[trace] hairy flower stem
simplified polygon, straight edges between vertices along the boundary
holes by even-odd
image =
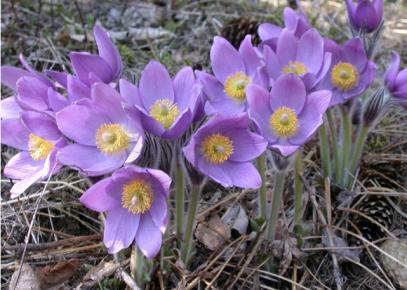
[[[350,166],[349,165],[350,178],[345,178],[345,183],[348,187],[352,184],[355,174],[356,169],[361,157],[363,148],[369,132],[369,126],[362,126],[359,130],[358,137],[352,154]]]
[[[279,209],[284,188],[286,173],[285,171],[278,171],[276,172],[274,182],[275,182],[272,203],[272,207],[270,215],[268,222],[269,222],[268,227],[267,239],[272,242],[274,240],[275,236]]]
[[[263,154],[257,158],[257,167],[261,177],[261,186],[259,190],[259,217],[263,218],[265,221],[267,217],[267,206],[266,185],[266,157],[265,153]]]
[[[343,160],[341,169],[339,173],[340,173],[340,177],[338,179],[341,185],[344,185],[348,174],[349,174],[349,159],[351,158],[350,154],[351,140],[351,118],[348,111],[346,109],[342,109],[342,113],[343,119],[342,118],[343,126],[343,139],[342,154],[342,158]]]
[[[338,176],[340,169],[340,162],[339,153],[338,142],[337,131],[335,127],[333,112],[332,110],[328,110],[327,113],[328,127],[329,125],[332,140],[333,158],[333,165],[334,167],[333,178],[335,178]]]
[[[323,177],[329,177],[330,175],[329,153],[329,144],[327,130],[325,126],[325,124],[322,124],[319,129],[320,145],[321,164]]]
[[[143,281],[144,261],[144,257],[140,250],[138,248],[136,244],[137,243],[133,243],[131,258],[134,261],[130,264],[133,265],[133,266],[131,270],[131,275],[132,277],[136,282],[139,287],[143,288],[144,284]]]
[[[183,244],[181,250],[181,256],[183,263],[187,264],[189,257],[192,245],[192,238],[194,225],[197,212],[200,195],[201,189],[201,185],[197,184],[192,184],[190,197],[189,208],[186,225]]]
[[[302,208],[302,204],[303,186],[301,177],[302,175],[303,165],[302,152],[303,151],[299,150],[296,153],[295,157],[294,172],[294,230],[297,235],[297,237],[301,237],[302,230],[301,228]]]
[[[184,207],[184,181],[183,170],[182,166],[178,160],[176,163],[176,235],[180,245],[183,235],[183,231],[184,223],[183,225]]]

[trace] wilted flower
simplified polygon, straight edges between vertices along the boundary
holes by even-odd
[[[393,52],[392,60],[391,64],[387,70],[384,77],[385,85],[388,90],[392,96],[399,99],[404,100],[404,105],[407,109],[407,68],[400,70],[400,57],[397,52]]]
[[[268,141],[270,147],[277,149],[285,156],[292,154],[312,136],[323,121],[323,115],[327,109],[331,98],[331,92],[326,90],[316,91],[307,96],[305,86],[299,77],[293,74],[288,74],[280,77],[273,86],[270,93],[262,87],[252,85],[248,87],[248,91],[249,113],[256,123],[259,131]]]
[[[244,188],[256,188],[260,187],[261,181],[259,174],[251,161],[263,153],[267,145],[267,141],[259,135],[249,131],[250,121],[248,115],[245,113],[228,117],[220,114],[214,116],[195,133],[188,144],[183,150],[186,159],[198,170],[216,181],[226,187],[236,186]]]
[[[342,103],[352,98],[360,95],[368,88],[375,78],[376,72],[376,64],[368,60],[362,42],[359,38],[353,38],[341,46],[331,42],[328,49],[332,52],[332,58],[331,67],[328,73],[318,86],[319,89],[327,89],[332,91],[332,95],[331,106],[340,103]]]
[[[353,0],[346,0],[346,4],[350,22],[353,28],[357,31],[362,31],[370,33],[378,29],[382,21],[383,17],[383,0],[358,0],[356,7]]]
[[[13,179],[20,180],[11,189],[12,197],[16,197],[22,193],[30,186],[36,182],[47,178],[52,174],[57,173],[62,166],[57,163],[56,154],[61,148],[66,145],[66,141],[57,127],[54,119],[46,114],[32,111],[20,112],[22,118],[13,118],[3,119],[1,123],[2,135],[1,143],[23,151],[10,158],[4,169],[5,176]]]
[[[186,67],[180,70],[172,80],[167,70],[163,65],[156,61],[151,61],[145,68],[142,73],[138,88],[124,79],[120,81],[120,93],[129,105],[133,105],[129,110],[138,116],[145,130],[157,136],[169,139],[176,138],[183,134],[191,124],[195,117],[198,107],[200,104],[199,99],[201,96],[201,86],[196,80],[192,68]]]
[[[138,123],[127,115],[122,106],[121,101],[121,96],[111,86],[101,83],[97,83],[92,86],[91,93],[91,99],[83,99],[65,108],[57,113],[56,118],[58,127],[64,135],[76,142],[65,147],[58,153],[58,158],[61,163],[81,170],[90,176],[102,175],[114,171],[126,163],[134,161],[140,154],[143,143],[143,137],[142,132]]]
[[[270,78],[271,86],[277,80],[280,75],[294,74],[302,78],[306,86],[307,90],[311,90],[316,84],[318,84],[328,71],[331,63],[331,53],[324,51],[324,40],[315,29],[310,29],[303,33],[301,37],[297,38],[291,30],[283,29],[278,39],[275,52],[268,46],[264,46],[264,55],[267,71]]]
[[[202,83],[204,92],[207,97],[205,112],[209,115],[216,113],[229,114],[241,113],[247,109],[246,94],[246,86],[251,83],[254,83],[266,86],[267,82],[264,66],[258,53],[251,43],[251,36],[247,35],[241,45],[238,52],[227,40],[221,37],[215,36],[210,55],[212,68],[214,76],[202,71],[197,73],[199,81]]]
[[[162,234],[165,232],[167,224],[167,199],[171,182],[171,178],[163,172],[159,170],[149,169],[144,169],[133,166],[128,166],[114,172],[111,177],[101,180],[89,189],[81,196],[80,201],[87,207],[98,212],[107,212],[107,216],[104,228],[104,236],[103,240],[110,253],[115,253],[129,246],[134,240],[143,254],[150,259],[156,256],[160,249],[162,241]]]

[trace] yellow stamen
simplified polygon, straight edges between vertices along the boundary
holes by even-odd
[[[104,124],[97,130],[96,137],[96,144],[98,149],[102,152],[109,155],[119,153],[127,149],[129,145],[130,138],[123,128],[120,124]]]
[[[228,137],[220,134],[212,134],[204,139],[201,145],[201,151],[206,160],[214,164],[221,164],[228,160],[233,153],[234,148],[232,140]]]
[[[33,160],[37,161],[46,159],[49,154],[50,154],[54,147],[53,143],[49,142],[38,136],[30,133],[29,137],[28,146],[28,150]]]
[[[296,113],[293,109],[283,106],[275,111],[270,118],[269,122],[269,126],[278,137],[288,138],[294,136],[297,132],[299,127],[299,123],[298,118]]]
[[[149,114],[157,121],[166,129],[170,128],[179,115],[179,110],[176,104],[175,104],[171,101],[167,99],[159,99],[151,106]]]
[[[289,62],[283,69],[283,73],[286,74],[292,73],[293,74],[300,76],[305,75],[308,71],[306,67],[302,62],[294,61],[289,61]]]
[[[246,91],[245,91],[247,84],[248,86],[251,82],[251,78],[243,73],[244,72],[238,72],[233,75],[229,76],[226,80],[224,86],[224,90],[227,95],[228,96],[234,100],[238,102],[242,102],[245,101],[246,97]]]
[[[331,81],[333,86],[342,90],[343,91],[348,91],[352,89],[356,86],[357,86],[359,79],[359,74],[355,66],[349,63],[341,62],[339,62],[339,63],[335,65],[331,71]]]
[[[149,185],[145,181],[141,180],[134,180],[125,184],[123,188],[122,199],[122,206],[127,209],[130,213],[135,214],[141,214],[145,212],[151,208],[153,201],[153,196],[152,191]]]

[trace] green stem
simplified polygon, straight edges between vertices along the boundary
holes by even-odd
[[[358,136],[352,156],[351,161],[349,168],[349,173],[350,173],[352,178],[348,179],[350,181],[345,183],[347,184],[345,185],[350,186],[351,185],[351,181],[353,181],[353,177],[352,176],[355,176],[357,166],[360,160],[362,153],[363,148],[369,132],[369,127],[367,126],[362,126],[360,129]]]
[[[338,182],[339,181],[341,185],[344,185],[346,180],[349,173],[348,171],[348,167],[349,159],[351,158],[350,154],[351,140],[351,119],[349,113],[346,109],[342,109],[343,120],[343,139],[342,156],[342,160],[343,160],[341,169],[339,173],[340,173],[340,178],[338,178]]]
[[[178,161],[176,165],[176,235],[178,239],[178,241],[182,241],[184,223],[183,225],[184,209],[184,181],[183,170],[182,166],[179,161]]]
[[[197,212],[199,199],[200,195],[201,187],[199,184],[192,184],[190,199],[189,208],[184,238],[183,244],[181,250],[181,255],[182,261],[186,264],[188,262],[192,244],[193,227],[194,225]]]
[[[275,182],[274,190],[273,194],[272,207],[269,220],[268,229],[268,233],[267,238],[269,241],[273,241],[275,236],[278,216],[282,195],[284,190],[284,186],[286,174],[284,171],[278,171],[275,176],[274,182]]]
[[[132,249],[132,258],[133,258],[135,262],[134,263],[135,266],[133,270],[132,274],[133,280],[134,278],[136,282],[139,287],[143,288],[143,281],[144,261],[144,257],[140,250],[138,248],[135,242]]]
[[[320,143],[321,164],[322,168],[322,173],[323,177],[329,177],[330,175],[329,153],[329,144],[327,131],[325,125],[326,124],[322,124],[319,129]]]
[[[302,152],[303,151],[299,150],[296,153],[295,159],[294,174],[294,230],[299,237],[301,234],[301,228],[302,208],[302,204],[303,186],[301,177],[302,175],[303,165]]]
[[[261,186],[259,190],[259,216],[265,220],[267,219],[267,206],[266,185],[266,157],[265,153],[263,154],[257,158],[257,167],[261,177]]]
[[[333,177],[337,179],[340,169],[340,160],[339,155],[338,140],[337,131],[335,127],[334,117],[333,114],[332,109],[327,112],[327,118],[332,140],[333,158],[334,168],[334,172]]]

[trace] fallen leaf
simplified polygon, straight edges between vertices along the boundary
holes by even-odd
[[[225,244],[231,237],[231,232],[230,227],[223,223],[219,216],[216,215],[210,218],[208,224],[204,223],[200,223],[197,227],[195,234],[195,237],[210,250],[215,251]]]
[[[331,233],[333,240],[333,245],[330,244],[329,241],[327,229],[323,230],[322,238],[322,242],[326,247],[330,247],[330,248],[334,247],[338,249],[334,249],[330,251],[332,252],[337,253],[339,261],[344,260],[345,260],[344,257],[346,257],[353,260],[357,262],[359,262],[359,257],[361,253],[361,249],[356,249],[348,248],[349,246],[347,242],[342,238],[331,232]]]
[[[42,289],[46,289],[62,283],[66,281],[73,276],[75,272],[80,266],[80,261],[77,259],[73,259],[68,261],[59,261],[56,265],[52,266],[46,266],[42,268],[37,269],[37,274],[41,282]]]
[[[9,289],[12,290],[12,289],[19,290],[41,290],[41,281],[36,272],[29,264],[24,263],[21,268],[20,276],[19,273],[19,269],[18,267],[11,277],[11,281],[9,285]]]
[[[222,221],[232,229],[236,230],[242,235],[246,234],[249,222],[248,216],[247,215],[243,207],[239,204],[236,204],[232,207],[228,208],[228,209],[222,217]]]

